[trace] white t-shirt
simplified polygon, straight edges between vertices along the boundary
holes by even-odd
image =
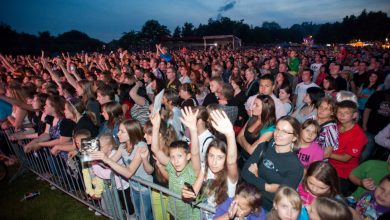
[[[314,72],[313,76],[313,80],[311,81],[315,82],[316,81],[319,74],[320,69],[322,65],[322,63],[313,63],[312,65],[311,63],[310,69]]]
[[[198,135],[198,139],[200,152],[201,166],[203,167],[205,166],[206,154],[208,147],[211,141],[214,140],[214,137],[212,133],[207,129],[202,134]]]
[[[129,165],[134,158],[139,148],[144,148],[148,149],[147,145],[145,142],[141,141],[136,144],[132,147],[134,148],[130,154],[127,151],[124,147],[125,146],[121,146],[119,147],[121,151],[121,155],[127,167]],[[139,167],[137,169],[133,176],[139,177],[143,179],[148,181],[153,182],[153,178],[152,175],[148,174],[147,173],[144,169],[144,167],[141,163]],[[142,191],[144,191],[146,187],[140,187],[139,186],[139,184],[134,183],[136,182],[131,181],[132,188],[138,191],[140,191],[139,189],[141,188]]]
[[[227,193],[229,198],[234,198],[236,189],[237,181],[234,183],[231,181],[229,177],[225,177],[227,178],[227,184],[228,188]],[[207,200],[208,204],[213,205],[211,206],[216,206],[215,202],[215,198],[214,195],[210,195]],[[215,175],[212,173],[210,169],[208,169],[206,182],[208,180],[210,180],[215,179]]]
[[[184,76],[180,77],[179,80],[181,83],[182,84],[187,83],[191,83],[191,79],[187,76],[182,77]]]
[[[313,82],[308,83],[310,84],[304,84],[306,83],[302,82],[297,85],[295,90],[294,93],[297,97],[296,102],[296,109],[300,109],[303,105],[303,100],[306,93],[306,90],[311,87],[319,87],[318,85]]]

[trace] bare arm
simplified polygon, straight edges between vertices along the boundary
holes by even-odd
[[[58,58],[57,63],[63,72],[65,76],[65,77],[70,85],[72,85],[76,90],[77,86],[77,82],[76,79],[71,76],[71,75],[65,67],[62,60]]]
[[[139,152],[142,160],[142,164],[146,173],[150,175],[153,173],[154,169],[154,167],[150,164],[149,160],[150,156],[149,150],[146,148],[144,149],[140,149]]]
[[[61,137],[59,139],[55,139],[50,141],[42,142],[38,143],[38,146],[43,147],[52,147],[56,145],[59,145],[64,144],[70,142],[72,138],[70,137],[59,136]]]
[[[103,152],[99,151],[91,153],[90,152],[91,159],[96,160],[100,160],[102,161],[109,166],[115,171],[121,175],[127,178],[131,178],[134,174],[141,164],[142,160],[139,153],[137,153],[131,162],[127,167],[121,165],[117,163],[110,158],[107,157]]]
[[[160,148],[159,137],[160,133],[159,132],[161,120],[161,118],[158,112],[154,114],[154,115],[151,119],[152,125],[153,123],[152,134],[152,142],[151,149],[153,153],[157,159],[161,164],[165,166],[166,165],[169,163],[170,159]]]
[[[59,76],[48,66],[47,61],[44,57],[43,59],[42,57],[41,62],[43,66],[49,73],[51,77],[56,83],[60,88],[61,85],[61,81]]]
[[[362,127],[365,132],[367,129],[367,124],[370,114],[372,110],[368,108],[365,108],[363,115],[363,122]]]
[[[72,143],[74,142],[69,142],[64,144],[53,146],[56,148],[60,151],[70,152],[74,150],[76,150],[76,146]]]
[[[197,110],[194,113],[190,107],[185,107],[185,108],[181,110],[182,114],[182,118],[180,118],[180,120],[185,126],[189,128],[191,141],[191,159],[192,167],[194,171],[196,176],[198,176],[200,171],[201,165],[200,160],[199,145],[196,122],[197,124],[197,117],[199,110]]]
[[[16,105],[28,111],[34,111],[34,110],[31,105],[28,105],[28,104],[15,99],[10,98],[3,95],[0,95],[0,99],[9,103],[13,105]]]
[[[261,135],[259,139],[252,144],[249,149],[251,151],[246,151],[250,154],[253,153],[254,149],[261,143],[264,142],[269,141],[271,140],[273,136],[273,132],[267,132],[262,135]]]
[[[9,71],[14,72],[15,70],[15,69],[1,53],[0,55],[0,59],[4,65]]]
[[[15,116],[16,117],[9,116],[8,119],[12,126],[14,126],[16,130],[18,130],[22,127],[24,119],[26,116],[27,115],[27,111],[19,107],[16,109]]]
[[[38,70],[36,68],[31,62],[32,61],[28,58],[30,57],[27,57],[26,60],[29,66],[33,69],[36,74]]]
[[[130,96],[136,104],[141,105],[141,106],[145,105],[145,98],[138,95],[137,92],[140,87],[141,87],[141,83],[139,82],[138,81],[130,91]]]
[[[345,154],[334,154],[332,153],[329,158],[343,162],[348,162],[352,157],[351,155],[347,154],[343,153]]]

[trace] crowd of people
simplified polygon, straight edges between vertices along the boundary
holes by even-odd
[[[120,199],[123,208],[128,210],[130,216],[160,219],[164,217],[179,219],[313,219],[389,219],[390,213],[390,100],[390,51],[378,48],[327,47],[314,49],[305,47],[289,48],[265,48],[241,50],[171,50],[156,44],[156,51],[136,52],[119,49],[108,54],[98,53],[63,54],[57,57],[21,55],[15,56],[0,54],[0,116],[2,130],[13,126],[16,132],[8,138],[14,141],[32,139],[23,147],[26,154],[47,150],[52,155],[46,159],[52,175],[57,175],[72,159],[77,164],[84,163],[78,170],[83,176],[86,196],[101,201],[104,181],[114,172],[117,190],[124,192]],[[158,184],[182,195],[182,200],[176,200],[159,193],[129,179],[134,176]],[[90,153],[87,163],[80,156],[84,139],[99,139],[99,150]],[[4,141],[5,137],[1,137],[0,148],[9,165],[17,162]],[[216,213],[210,213],[191,205],[195,200],[216,208]],[[161,110],[156,111],[156,96],[162,92]],[[60,167],[52,161],[59,157],[64,166]]]

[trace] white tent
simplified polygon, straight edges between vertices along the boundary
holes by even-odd
[[[241,47],[241,39],[233,35],[219,35],[215,36],[203,36],[204,46],[205,50],[207,47],[208,46],[215,46],[230,47],[234,50]]]

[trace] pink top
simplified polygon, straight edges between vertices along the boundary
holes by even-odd
[[[102,179],[110,179],[111,174],[112,170],[110,167],[107,167],[103,164],[96,164],[92,165],[93,174],[95,175]],[[116,184],[117,189],[121,190],[125,190],[126,189],[129,187],[129,183],[118,175],[114,174],[114,177]],[[113,150],[110,155],[110,157],[114,155],[116,151],[117,150]],[[123,165],[123,163],[121,159],[120,161],[119,159],[118,164]]]
[[[324,154],[323,150],[316,142],[312,142],[307,148],[300,148],[297,155],[300,161],[305,168],[308,168],[310,164],[314,162],[315,161],[319,161],[323,160],[323,154]]]
[[[303,202],[303,205],[306,206],[310,205],[314,200],[317,197],[315,196],[309,192],[305,190],[302,183],[301,182],[298,186],[297,191],[299,194]]]

